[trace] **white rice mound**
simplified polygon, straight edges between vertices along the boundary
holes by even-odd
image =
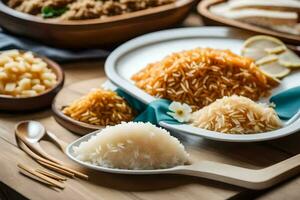
[[[111,168],[139,170],[161,169],[168,168],[188,163],[188,155],[183,146],[175,137],[171,136],[169,132],[164,129],[156,127],[150,123],[134,122],[130,122],[126,123],[124,122],[114,126],[107,127],[94,136],[87,141],[81,143],[78,147],[74,147],[74,153],[77,159],[95,165]]]
[[[205,129],[224,133],[239,134],[247,134],[265,132],[277,129],[282,127],[282,123],[274,109],[265,104],[257,103],[246,97],[233,95],[229,97],[226,96],[193,113],[191,119],[192,125],[201,128]]]

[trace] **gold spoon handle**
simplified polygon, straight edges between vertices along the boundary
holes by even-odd
[[[78,177],[86,180],[88,179],[88,175],[85,174],[76,170],[70,168],[64,165],[60,165],[52,162],[52,161],[47,160],[40,156],[35,153],[21,141],[19,140],[21,139],[17,139],[17,142],[20,148],[35,160],[45,167],[50,168],[50,169],[67,176],[74,177],[74,175]]]
[[[46,159],[47,159],[58,164],[63,164],[62,161],[61,161],[57,159],[45,152],[43,148],[41,147],[39,143],[30,143],[26,141],[22,141],[26,144],[33,150],[37,153],[39,154]]]
[[[57,137],[56,135],[49,131],[46,131],[47,136],[49,136],[49,138],[57,144],[64,153],[66,153],[66,149],[68,145],[67,143]]]

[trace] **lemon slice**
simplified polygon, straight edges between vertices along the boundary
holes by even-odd
[[[257,65],[261,65],[276,61],[278,60],[278,56],[277,56],[273,54],[269,55],[268,55],[260,59],[255,62]]]
[[[290,73],[290,69],[283,66],[276,61],[274,62],[270,62],[259,66],[260,69],[265,73],[271,76],[272,77],[278,78],[282,78],[289,74]]]
[[[278,62],[282,65],[286,67],[300,67],[300,60],[299,56],[292,51],[288,49],[286,51],[280,54],[278,58]]]
[[[273,75],[270,74],[265,71],[264,71],[261,69],[259,70],[267,77],[270,82],[271,85],[277,86],[281,84],[281,82],[278,78],[273,76]]]
[[[254,36],[249,38],[244,42],[242,52],[241,51],[242,56],[248,57],[253,59],[256,60],[260,59],[268,55],[270,51],[271,52],[282,51],[282,49],[286,49],[285,44],[281,41],[276,38],[268,36],[262,35],[257,35],[259,36]]]
[[[246,49],[242,49],[241,54],[242,56],[250,58],[256,60],[258,60],[268,55],[267,54],[263,49],[248,48],[244,48]]]
[[[279,54],[285,51],[287,48],[286,46],[276,46],[278,47],[270,48],[265,48],[265,51],[269,54]]]
[[[244,48],[254,48],[263,49],[270,48],[274,48],[278,46],[285,46],[285,44],[280,40],[276,38],[270,36],[262,35],[259,35],[248,38],[244,43]]]

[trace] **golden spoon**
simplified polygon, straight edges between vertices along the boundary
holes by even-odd
[[[39,142],[47,133],[43,125],[40,123],[36,121],[22,121],[16,125],[15,131],[18,138],[35,151],[45,158],[59,164],[63,164],[59,160],[53,157],[44,151],[40,145]],[[50,137],[50,134],[49,137],[57,143],[64,152],[65,150],[66,144],[62,141],[57,138],[53,133]]]

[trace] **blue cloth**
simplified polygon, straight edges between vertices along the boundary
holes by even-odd
[[[134,121],[149,122],[158,125],[161,120],[170,124],[181,124],[171,116],[166,113],[169,112],[169,106],[171,103],[171,101],[164,99],[159,99],[152,102],[147,105],[141,102],[135,98],[123,91],[117,88],[116,92],[125,99],[129,104],[138,114]],[[275,109],[278,115],[281,119],[288,120],[296,114],[300,108],[300,86],[298,87],[292,88],[284,91],[270,98],[270,102],[272,102],[276,105]]]
[[[134,110],[137,111],[138,115],[137,116],[133,121],[138,122],[150,122],[155,125],[159,126],[159,122],[162,121],[166,122],[170,124],[181,124],[171,116],[166,113],[169,112],[169,106],[171,103],[171,101],[164,99],[158,99],[152,102],[147,105],[141,102],[135,98],[130,95],[119,89],[115,90],[118,94],[118,95],[123,97]]]
[[[276,105],[275,109],[279,117],[286,120],[292,117],[297,113],[300,108],[300,86],[299,86],[284,91],[271,97],[270,102],[274,103]]]
[[[9,34],[5,32],[0,28],[0,50],[19,49],[25,50],[29,50],[41,55],[48,57],[56,61],[60,62],[64,62],[80,60],[85,59],[99,59],[104,58],[108,56],[110,52],[106,50],[100,49],[93,49],[75,50],[61,49],[48,46],[42,44],[31,40],[26,38],[18,37]]]

